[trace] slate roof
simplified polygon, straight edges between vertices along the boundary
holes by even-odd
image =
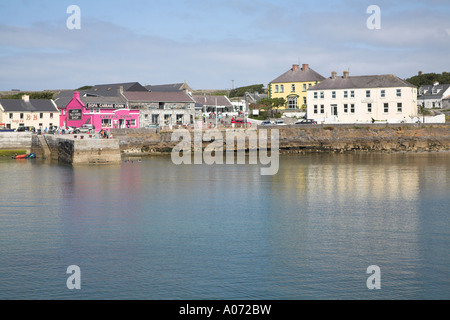
[[[158,85],[152,85],[144,86],[147,90],[155,92],[155,91],[162,92],[174,92],[186,90],[191,90],[191,89],[185,82],[183,83],[166,84]]]
[[[19,99],[0,99],[0,104],[5,112],[59,112],[52,100],[30,99],[32,100],[26,101]]]
[[[128,91],[130,92],[124,92],[124,96],[130,101],[135,102],[171,102],[175,103],[176,102],[181,102],[190,103],[194,102],[192,98],[187,94],[183,91],[169,92],[160,91],[162,92],[149,92],[151,91],[143,92],[134,92]]]
[[[321,81],[325,79],[325,77],[324,77],[309,67],[305,68],[298,68],[296,69],[292,68],[270,82],[271,83],[283,83],[300,82]]]
[[[85,96],[88,90],[84,90],[82,91],[78,91],[80,95],[80,100],[86,105],[89,103],[114,104],[127,104],[127,100],[124,97],[116,95],[117,96]],[[77,90],[64,90],[59,93],[55,98],[55,102],[58,108],[65,108],[72,99],[73,97],[73,93]]]
[[[450,93],[450,84],[439,84],[437,85],[424,85],[419,88],[419,95],[421,99],[439,99],[444,98],[444,95],[446,95]]]
[[[415,86],[400,78],[391,74],[387,75],[379,75],[357,76],[350,76],[346,78],[338,76],[334,79],[330,77],[317,84],[313,86],[307,90],[318,90],[341,89],[347,89],[370,88],[377,88],[408,87],[415,88]]]
[[[119,96],[118,91],[120,86],[122,86],[124,92],[128,91],[132,91],[147,92],[148,90],[138,82],[130,82],[128,83],[103,84],[93,86],[91,89],[84,91],[84,94],[91,95],[107,97],[108,96]]]
[[[203,95],[194,95],[192,96],[195,101],[197,105],[201,105],[214,106],[216,105],[221,106],[231,107],[233,106],[226,96],[213,96],[207,95],[206,98],[206,104],[205,101],[205,96]]]

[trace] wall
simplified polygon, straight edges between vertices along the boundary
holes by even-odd
[[[359,150],[364,151],[384,151],[388,152],[403,151],[427,151],[450,150],[450,124],[437,125],[401,124],[397,125],[335,125],[331,126],[313,125],[299,125],[278,127],[274,126],[262,127],[266,129],[274,128],[279,130],[280,138],[280,151],[284,153],[311,152],[343,152]],[[118,138],[122,154],[135,155],[147,155],[162,152],[170,152],[179,141],[171,142],[172,132],[156,132],[156,130],[146,129],[131,130],[123,129],[121,130],[113,130],[114,138]],[[203,146],[210,144],[210,142],[204,142]]]
[[[27,150],[27,152],[30,152],[32,144],[32,136],[31,132],[0,132],[0,149],[7,150]]]

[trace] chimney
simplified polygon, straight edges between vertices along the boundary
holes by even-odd
[[[119,95],[123,94],[123,86],[120,86],[119,85],[118,90]]]
[[[28,102],[29,102],[30,98],[29,100],[29,95],[23,95],[22,98],[23,101]]]
[[[299,65],[297,64],[293,64],[292,69],[292,71],[295,71],[299,69]]]
[[[331,78],[334,79],[336,79],[337,75],[337,72],[335,71],[334,70],[331,74]]]
[[[309,68],[309,65],[307,64],[302,64],[302,70],[304,71]]]
[[[343,78],[346,79],[349,77],[349,71],[344,71],[343,74]]]
[[[75,99],[79,99],[80,95],[79,96],[79,92],[74,92],[73,95],[74,100]]]

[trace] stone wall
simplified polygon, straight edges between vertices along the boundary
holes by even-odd
[[[384,125],[311,125],[280,126],[260,127],[257,129],[279,129],[279,138],[280,152],[285,153],[310,152],[343,152],[359,150],[364,151],[384,151],[388,152],[405,151],[427,151],[450,150],[450,124],[444,124],[434,125],[414,124]],[[116,129],[112,131],[114,138],[118,139],[122,154],[135,155],[144,155],[170,151],[179,141],[171,142],[172,132],[157,132],[151,129]],[[211,142],[204,142],[203,146],[207,145]],[[193,142],[193,134],[191,130],[191,138]],[[224,139],[226,135],[222,130]]]
[[[0,150],[25,150],[28,152],[30,152],[32,145],[32,132],[0,132]]]

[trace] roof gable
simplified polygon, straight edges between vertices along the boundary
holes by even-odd
[[[387,75],[377,75],[359,76],[337,77],[333,78],[331,77],[324,80],[318,84],[310,88],[309,90],[317,90],[340,89],[347,89],[370,88],[385,88],[408,87],[415,88],[415,86],[400,78],[391,74]]]
[[[271,83],[281,83],[302,82],[321,81],[326,78],[315,71],[305,64],[301,69],[298,65],[295,65],[289,70],[284,73],[280,76],[271,81]]]

